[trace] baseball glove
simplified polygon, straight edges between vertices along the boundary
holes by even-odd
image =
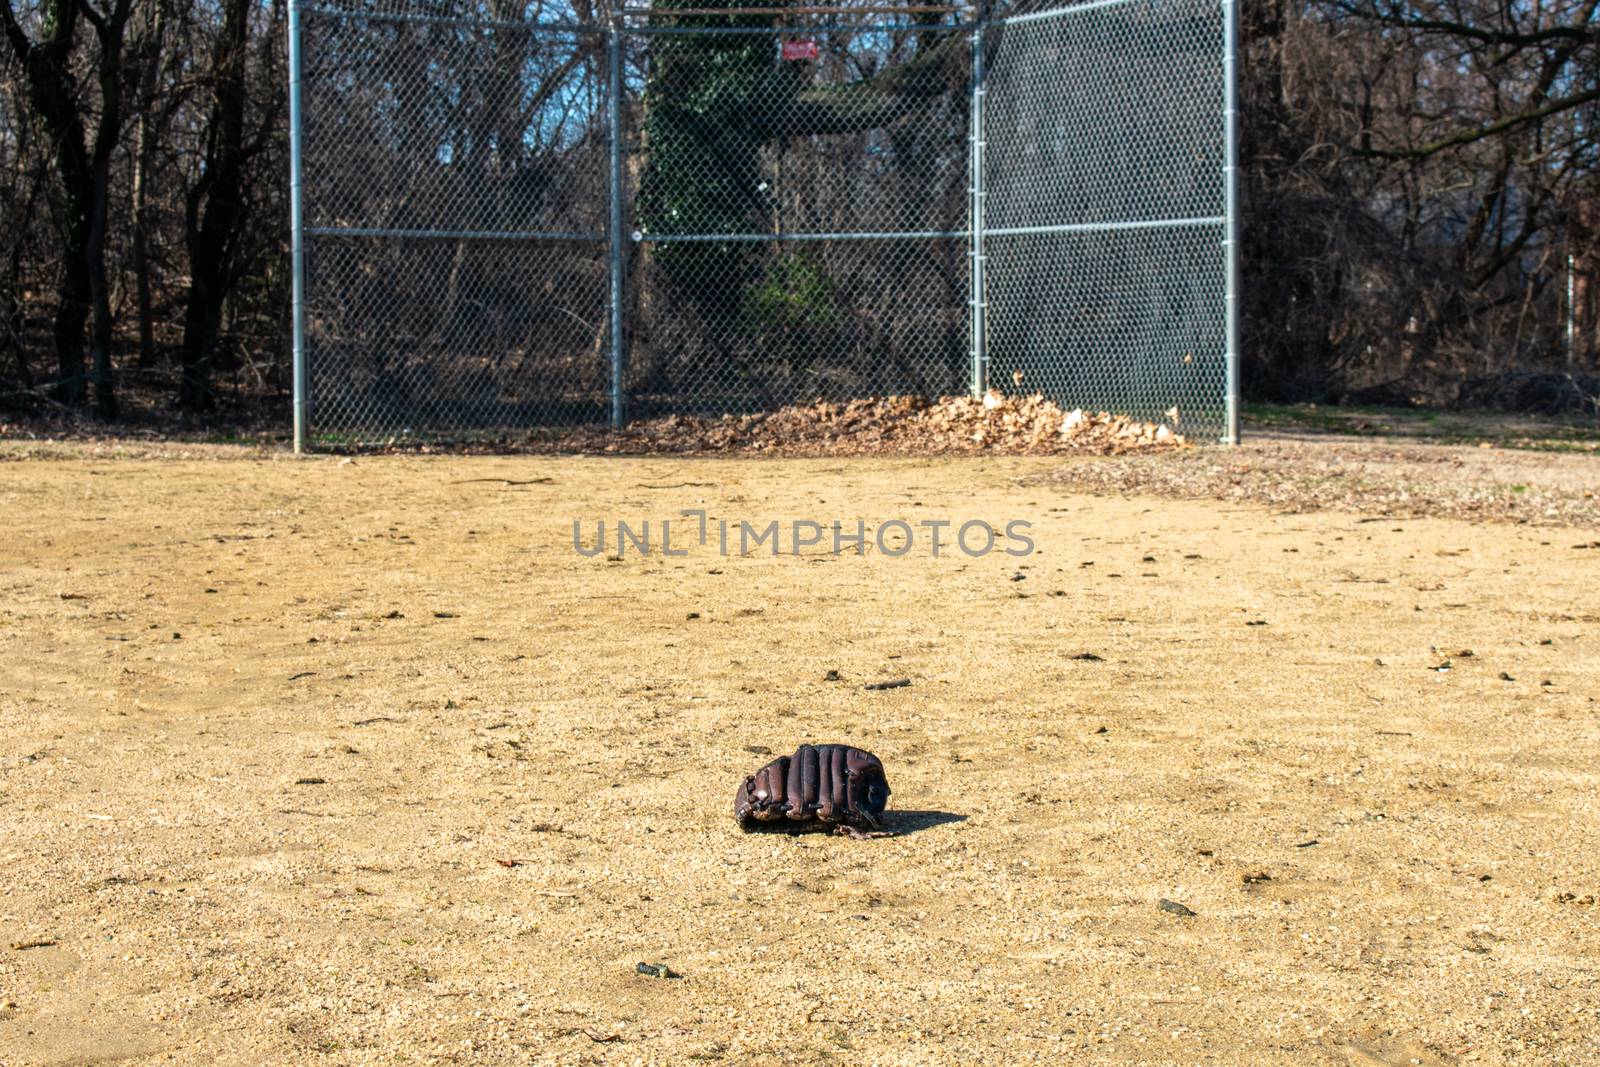
[[[881,818],[891,791],[880,759],[867,751],[840,744],[802,745],[793,756],[778,757],[742,782],[735,797],[734,812],[742,828],[749,831],[781,819],[791,824],[814,822],[835,825],[835,832],[859,838],[892,836],[892,832],[883,830]]]

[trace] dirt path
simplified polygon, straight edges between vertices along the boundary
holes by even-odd
[[[0,1064],[89,1061],[409,1063],[1595,1063],[1600,1027],[1600,560],[1600,530],[1277,512],[1259,503],[1083,493],[1054,460],[340,459],[110,460],[81,455],[0,465],[0,872]],[[692,541],[685,557],[574,553],[571,520],[669,518],[698,507],[736,522],[922,519],[1030,520],[1034,556],[761,554],[733,559]],[[800,740],[854,740],[884,757],[907,835],[885,841],[738,834],[728,810],[739,777]],[[679,981],[636,974],[639,961],[669,963]],[[911,686],[868,693],[863,683],[897,676]],[[1198,913],[1186,919],[1157,909],[1164,897]]]

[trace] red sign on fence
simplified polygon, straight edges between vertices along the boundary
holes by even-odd
[[[784,40],[781,45],[781,57],[783,61],[813,61],[817,59],[819,54],[818,47],[815,41],[811,39]]]

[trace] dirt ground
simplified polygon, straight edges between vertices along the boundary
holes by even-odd
[[[1600,529],[1588,527],[1597,458],[1535,455],[1570,509],[1513,522],[1397,517],[1394,502],[1347,492],[1336,511],[1289,508],[1227,472],[1249,454],[1200,449],[1172,462],[1219,469],[1216,495],[1128,488],[1112,461],[1050,458],[837,459],[310,457],[222,449],[142,458],[29,447],[0,477],[0,1063],[837,1063],[1600,1064]],[[684,508],[735,521],[939,519],[1032,522],[1033,555],[829,554],[820,547],[728,558],[690,539],[683,557],[575,553],[571,523],[674,518]],[[804,740],[852,740],[885,759],[900,838],[741,835],[729,813],[739,778]],[[1368,469],[1448,483],[1477,461],[1466,448],[1460,466]],[[638,962],[667,963],[681,979],[642,976]]]

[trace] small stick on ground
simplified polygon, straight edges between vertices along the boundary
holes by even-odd
[[[910,686],[912,681],[908,678],[902,678],[886,681],[870,683],[866,684],[863,688],[870,691],[876,691],[887,690]]]
[[[487,482],[499,483],[509,486],[518,486],[551,483],[555,480],[551,477],[543,477],[525,480],[516,480],[504,478],[486,477],[456,480],[449,484],[489,483]]]

